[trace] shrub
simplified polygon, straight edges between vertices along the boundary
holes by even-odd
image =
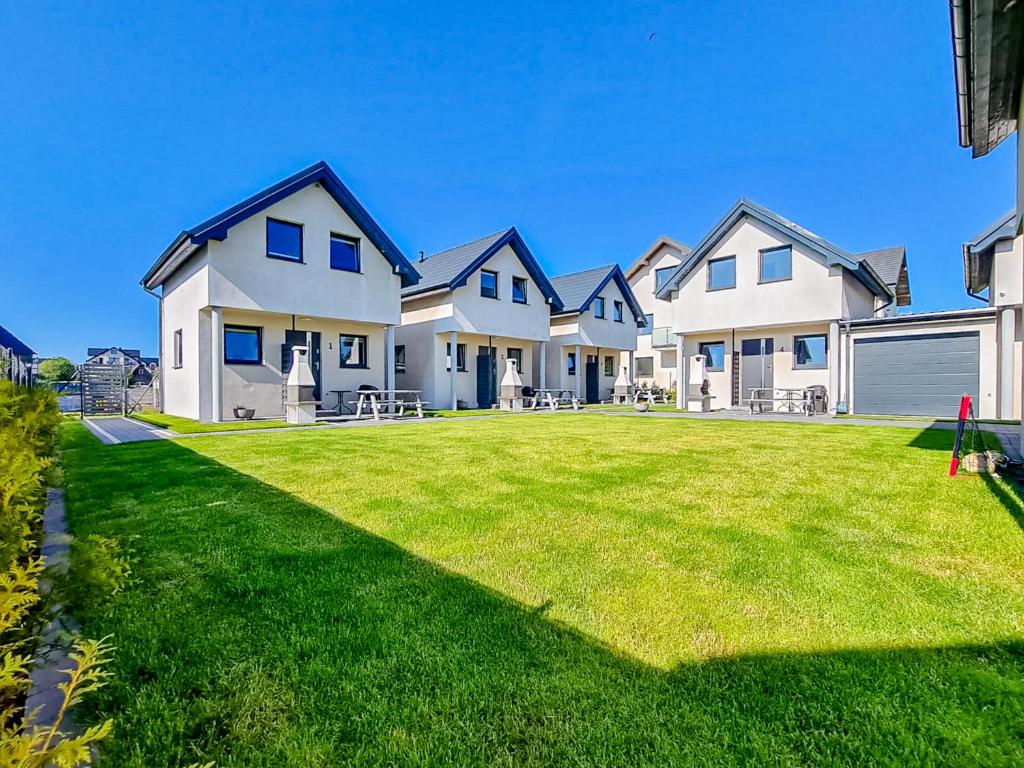
[[[60,418],[54,394],[48,390],[21,388],[0,380],[0,766],[59,766],[67,768],[91,762],[91,745],[105,737],[113,727],[109,720],[72,738],[59,731],[66,712],[86,694],[104,684],[106,676],[101,667],[110,648],[104,641],[75,640],[67,681],[60,686],[64,701],[54,723],[47,726],[35,724],[32,713],[23,713],[33,653],[38,645],[42,598],[39,585],[42,566],[38,551],[47,488],[56,478],[55,451]],[[117,561],[117,550],[105,544],[98,562]]]

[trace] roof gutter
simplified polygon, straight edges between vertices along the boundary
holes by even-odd
[[[964,244],[962,247],[965,281],[965,289],[968,296],[986,304],[989,304],[989,299],[973,291],[971,285],[971,277],[970,258],[971,248],[970,244]]]
[[[957,95],[959,142],[962,147],[970,147],[973,142],[971,126],[971,102],[970,98],[971,84],[969,28],[970,24],[968,0],[950,0],[950,10],[953,48],[954,72]]]

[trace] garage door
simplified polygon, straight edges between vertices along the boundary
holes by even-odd
[[[960,397],[965,393],[971,394],[977,403],[979,387],[979,359],[980,343],[978,331],[907,336],[855,339],[854,344],[854,411],[864,414],[953,416],[957,413]]]

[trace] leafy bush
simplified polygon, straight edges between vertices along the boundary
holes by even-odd
[[[76,640],[66,683],[60,685],[64,700],[55,721],[47,726],[34,724],[33,713],[23,713],[25,696],[29,687],[32,655],[38,645],[42,598],[39,583],[43,565],[38,553],[47,487],[56,480],[55,451],[60,418],[54,394],[46,390],[21,388],[0,380],[0,766],[57,766],[69,768],[91,762],[91,745],[105,737],[113,727],[109,720],[72,738],[59,731],[67,711],[86,694],[104,684],[106,676],[101,667],[110,648],[104,641]],[[117,561],[118,550],[105,544],[99,547],[103,553],[94,563]]]
[[[69,381],[73,378],[76,372],[76,367],[71,361],[63,357],[56,357],[42,360],[39,364],[37,376],[39,381],[48,384],[55,382]]]

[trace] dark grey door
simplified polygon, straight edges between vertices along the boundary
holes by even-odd
[[[599,372],[597,358],[588,356],[585,369],[585,392],[586,402],[590,404],[595,404],[600,402],[599,382]]]
[[[856,413],[890,415],[956,416],[961,395],[968,393],[977,402],[979,383],[980,338],[978,332],[956,332],[920,335],[856,339],[854,343],[853,408]]]
[[[773,368],[774,338],[744,339],[741,343],[740,382],[740,404],[748,404],[752,388],[767,387],[773,387]]]
[[[493,347],[481,346],[478,348],[477,363],[477,390],[478,408],[484,409],[492,407],[496,399],[496,355]]]

